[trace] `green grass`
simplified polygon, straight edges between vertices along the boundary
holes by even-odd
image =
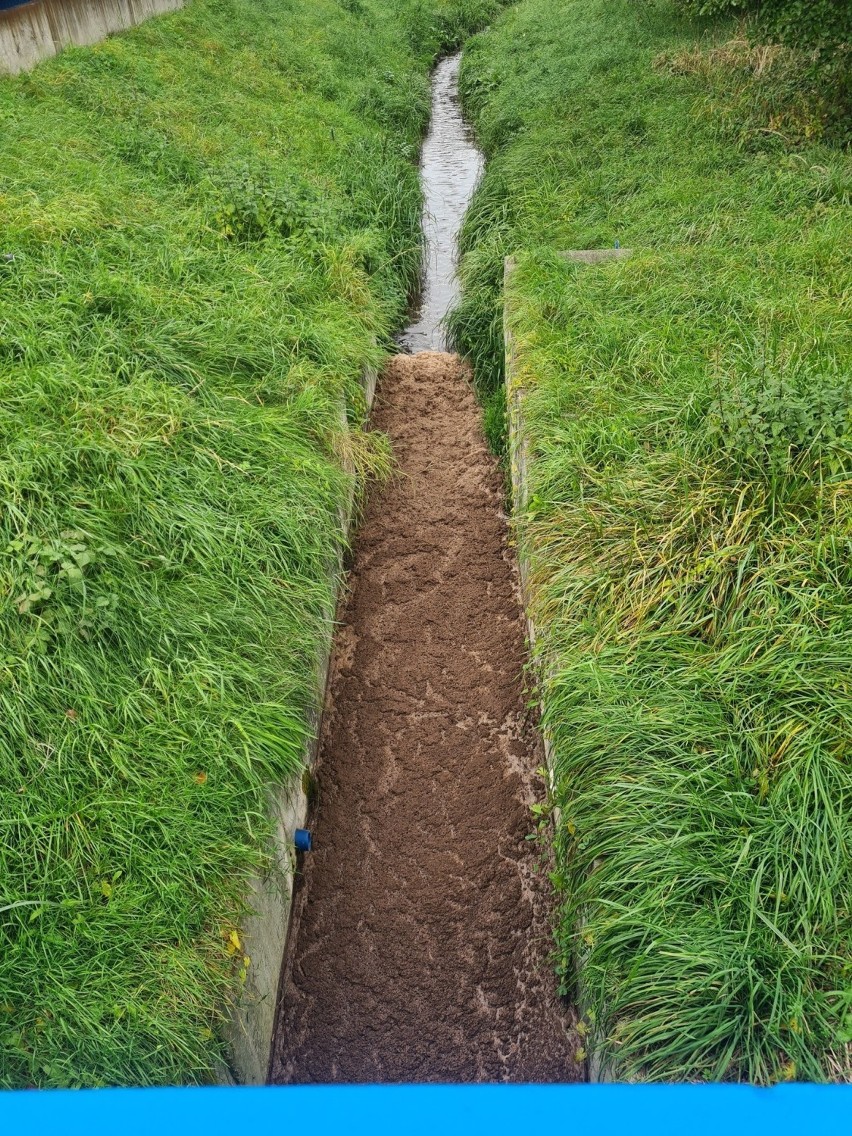
[[[223,1051],[218,1028],[243,962],[229,953],[227,936],[241,924],[247,879],[270,862],[266,790],[298,771],[304,750],[306,710],[316,702],[316,653],[331,620],[332,570],[343,540],[339,513],[353,485],[342,456],[354,456],[358,480],[387,464],[385,446],[366,432],[359,374],[379,359],[419,272],[419,188],[414,160],[428,111],[428,69],[435,55],[488,18],[491,1],[192,0],[186,9],[88,50],[71,50],[28,75],[0,82],[0,255],[0,339],[0,489],[2,493],[0,670],[0,1086],[146,1084],[208,1080]]]
[[[848,1042],[852,1036],[852,687],[852,370],[850,354],[850,162],[842,151],[766,128],[762,114],[774,95],[769,81],[730,65],[730,27],[700,28],[680,20],[671,7],[614,0],[522,0],[466,51],[462,86],[490,163],[464,228],[464,301],[454,319],[455,335],[472,356],[497,443],[502,427],[502,258],[519,254],[508,297],[530,447],[529,508],[517,521],[531,576],[545,721],[554,742],[559,963],[569,989],[577,972],[591,1045],[618,1078],[772,1080],[849,1076]],[[568,265],[553,250],[613,246],[634,247],[632,260],[593,267]],[[700,38],[719,63],[699,69],[678,65]]]

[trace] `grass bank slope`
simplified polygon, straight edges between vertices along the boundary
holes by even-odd
[[[502,257],[519,253],[508,300],[531,447],[529,507],[518,527],[532,565],[532,607],[539,629],[545,720],[555,743],[560,962],[569,984],[579,965],[591,1044],[619,1077],[662,1079],[820,1079],[847,1074],[852,1002],[852,769],[852,617],[849,159],[837,151],[766,128],[748,95],[758,77],[730,68],[732,28],[700,29],[680,21],[671,7],[612,0],[525,0],[470,45],[463,72],[463,90],[491,164],[465,225],[464,303],[455,318],[455,335],[472,354],[499,442]],[[636,250],[633,260],[588,267],[566,264],[553,249],[611,247],[617,241]],[[700,34],[711,63],[687,68]]]
[[[428,110],[428,68],[435,54],[488,16],[488,2],[193,0],[185,10],[87,50],[71,50],[28,75],[0,81],[0,577],[0,1086],[203,1081],[219,1055],[218,1019],[247,962],[238,948],[245,880],[268,860],[265,788],[299,770],[306,709],[315,699],[315,652],[330,615],[330,570],[341,542],[340,509],[352,487],[341,460],[348,453],[361,473],[385,464],[385,448],[364,432],[359,376],[399,319],[419,266],[419,191],[414,160]]]

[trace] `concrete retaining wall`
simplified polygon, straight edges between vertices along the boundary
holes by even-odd
[[[319,651],[317,662],[317,700],[309,721],[311,741],[305,756],[306,774],[302,781],[280,787],[270,799],[270,810],[275,823],[274,867],[267,877],[254,880],[247,902],[253,913],[243,926],[243,951],[251,959],[240,999],[225,1032],[230,1052],[230,1070],[221,1080],[258,1085],[266,1082],[275,1022],[278,986],[291,928],[291,914],[296,863],[294,845],[294,831],[307,825],[311,771],[317,757],[321,722],[333,646],[334,619],[342,580],[342,563],[329,566],[338,582],[333,609],[329,614],[328,634]],[[366,370],[362,383],[368,408],[372,406],[377,380],[376,370]],[[342,509],[341,520],[346,531],[352,526],[354,494]],[[341,421],[346,425],[346,407],[341,405]]]
[[[513,515],[517,517],[525,512],[529,496],[528,475],[528,439],[524,420],[523,407],[526,390],[519,373],[511,325],[511,317],[507,288],[515,267],[515,258],[507,257],[504,264],[504,313],[503,324],[505,348],[505,368]],[[530,648],[534,647],[537,637],[537,629],[531,615],[529,575],[530,565],[524,542],[519,541],[518,557],[525,617]],[[608,260],[625,258],[631,255],[630,249],[606,249],[602,250],[572,250],[560,254],[567,260],[581,264],[592,265]],[[555,760],[552,738],[543,726],[541,731],[549,779],[553,787]],[[593,1051],[588,1062],[589,1081],[601,1082],[611,1079]],[[579,973],[577,980],[579,993],[578,1002],[581,1013],[583,1005],[582,977]],[[554,814],[554,823],[559,824],[559,811]]]
[[[30,69],[40,61],[55,55],[69,45],[89,46],[114,33],[130,28],[155,15],[175,10],[184,6],[185,0],[33,0],[19,7],[0,11],[0,74],[14,74]]]

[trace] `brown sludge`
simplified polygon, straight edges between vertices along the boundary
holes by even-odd
[[[503,1081],[571,1081],[582,1077],[548,960],[550,940],[546,879],[535,869],[540,852],[525,839],[532,826],[528,805],[541,793],[534,773],[542,758],[521,688],[525,648],[513,563],[507,547],[500,474],[482,436],[479,411],[465,367],[455,355],[428,352],[392,359],[380,385],[373,421],[392,438],[400,475],[370,500],[355,546],[349,593],[337,644],[318,769],[318,807],[313,818],[315,851],[307,857],[297,891],[289,958],[285,962],[272,1064],[272,1082]]]

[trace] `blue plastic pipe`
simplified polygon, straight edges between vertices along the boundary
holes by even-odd
[[[294,838],[294,843],[297,851],[304,852],[308,852],[312,850],[312,834],[309,829],[295,829]]]

